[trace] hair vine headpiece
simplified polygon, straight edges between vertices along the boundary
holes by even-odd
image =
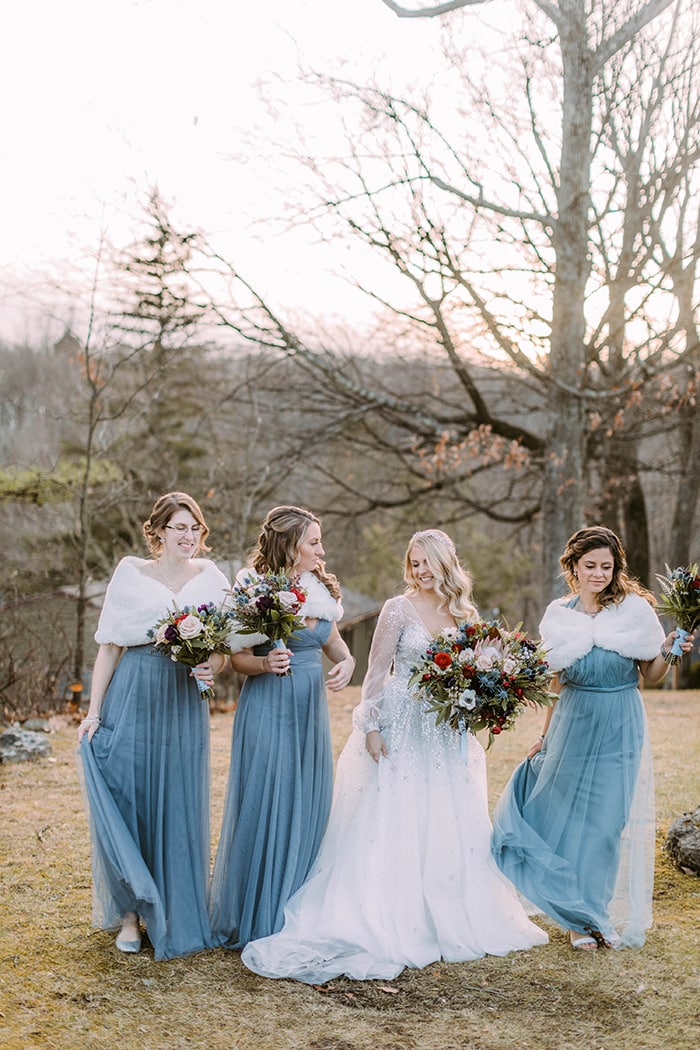
[[[411,544],[415,543],[419,543],[422,537],[427,537],[436,541],[447,547],[451,553],[456,554],[456,548],[454,543],[448,535],[441,530],[435,529],[419,530],[411,537]]]

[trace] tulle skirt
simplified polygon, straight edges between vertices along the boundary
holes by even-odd
[[[209,712],[188,669],[145,645],[124,651],[105,696],[101,714],[102,722],[90,743],[84,736],[79,751],[91,835],[93,880],[93,924],[103,929],[117,929],[125,912],[134,911],[142,917],[157,960],[195,952],[213,946],[206,901],[209,872]]]
[[[246,966],[265,977],[290,977],[308,983],[323,983],[341,974],[357,979],[392,979],[405,967],[422,967],[441,958],[450,961],[473,960],[487,953],[499,955],[545,943],[548,935],[529,920],[512,886],[501,875],[491,857],[484,749],[472,735],[468,735],[465,759],[460,755],[459,737],[445,726],[435,727],[433,718],[402,688],[397,721],[384,731],[390,754],[376,765],[365,749],[365,733],[354,731],[339,760],[332,814],[319,856],[308,881],[286,906],[284,927],[279,934],[249,943],[241,955]]]
[[[651,923],[655,826],[653,772],[644,708],[637,686],[637,671],[633,662],[602,649],[596,649],[568,671],[568,678],[554,712],[542,752],[518,766],[494,812],[493,853],[500,868],[526,898],[563,927],[581,932],[598,929],[611,943],[640,946]]]
[[[219,943],[229,948],[240,948],[253,938],[267,935],[281,928],[285,904],[304,881],[317,854],[326,827],[332,795],[333,765],[329,720],[320,649],[330,633],[330,622],[320,620],[315,630],[308,628],[292,641],[292,675],[261,674],[247,679],[242,690],[234,719],[230,770],[221,836],[215,863],[211,896],[212,927]]]

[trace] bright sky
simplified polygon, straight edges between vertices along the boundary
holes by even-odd
[[[299,60],[316,71],[338,72],[360,81],[378,69],[398,87],[437,67],[440,26],[437,20],[399,20],[378,0],[23,0],[7,6],[0,49],[0,160],[3,192],[0,198],[0,338],[17,338],[32,312],[15,289],[36,289],[33,275],[39,270],[67,277],[86,251],[95,251],[102,226],[117,243],[131,240],[136,228],[134,215],[147,187],[157,183],[165,199],[173,201],[175,221],[202,228],[241,270],[266,283],[277,299],[315,308],[321,300],[333,311],[350,316],[361,304],[327,274],[334,261],[309,247],[309,236],[298,232],[281,241],[254,222],[281,213],[286,188],[284,168],[268,161],[270,126],[255,83],[275,72],[293,80]],[[292,86],[288,94],[291,113],[322,128],[330,113],[303,113]]]

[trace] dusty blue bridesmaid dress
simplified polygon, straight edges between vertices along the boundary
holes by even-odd
[[[497,864],[525,898],[565,928],[579,931],[598,930],[613,944],[641,945],[651,920],[651,893],[653,878],[654,822],[653,779],[644,708],[638,689],[637,661],[596,646],[558,675],[563,685],[541,752],[518,766],[494,811],[492,849]]]
[[[93,847],[93,876],[95,891],[94,924],[106,928],[118,927],[125,912],[134,911],[144,920],[156,960],[182,955],[213,946],[207,911],[207,888],[209,872],[209,712],[188,669],[146,645],[125,649],[102,703],[102,723],[90,742],[84,736],[80,749]]]
[[[234,720],[230,769],[222,830],[214,868],[211,895],[211,927],[219,943],[229,948],[241,948],[250,940],[269,935],[282,927],[284,906],[306,878],[319,849],[329,815],[332,793],[333,765],[328,711],[321,657],[331,632],[332,622],[321,619],[290,639],[292,675],[282,676],[267,673],[248,677],[241,692]],[[268,643],[253,650],[259,656],[270,650]]]

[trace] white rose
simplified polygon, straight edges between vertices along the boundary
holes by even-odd
[[[162,624],[159,628],[156,634],[155,639],[156,644],[165,642],[166,640],[165,633],[169,624]]]
[[[187,615],[178,625],[178,631],[181,638],[186,640],[194,638],[201,634],[204,628],[202,621],[197,617],[193,615]]]
[[[474,649],[468,648],[463,650],[459,653],[458,660],[461,664],[470,663],[474,660]]]
[[[518,667],[518,661],[514,658],[509,656],[504,659],[503,668],[504,672],[509,675],[516,671]]]
[[[282,608],[287,611],[291,611],[298,605],[299,601],[298,597],[294,592],[288,591],[278,591],[278,597],[279,603]]]

